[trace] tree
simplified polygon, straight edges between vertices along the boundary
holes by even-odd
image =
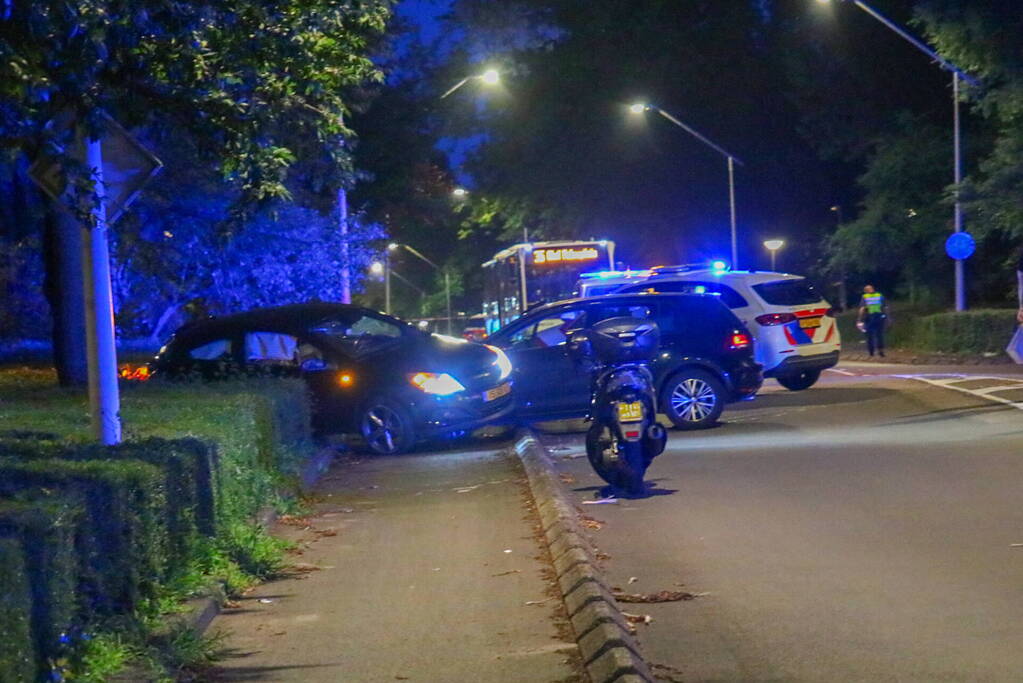
[[[1023,55],[1019,48],[1023,27],[1023,14],[1015,0],[971,0],[970,4],[949,0],[926,0],[920,4],[917,17],[927,36],[945,56],[981,79],[983,84],[979,91],[970,93],[974,108],[993,128],[996,136],[990,152],[982,161],[978,172],[969,174],[967,191],[970,195],[967,207],[974,217],[973,228],[980,236],[1006,236],[1018,242],[1023,241]],[[1004,266],[1012,259],[1005,253]]]
[[[239,191],[234,209],[255,207],[260,202],[289,199],[288,175],[298,157],[311,148],[324,162],[316,178],[323,191],[351,182],[351,158],[343,143],[352,133],[341,122],[347,110],[346,91],[381,76],[366,54],[387,20],[389,0],[338,3],[330,0],[209,0],[178,4],[162,0],[9,1],[0,15],[0,146],[10,159],[20,155],[35,156],[52,142],[66,142],[72,131],[61,140],[45,124],[64,110],[93,131],[102,109],[127,126],[167,127],[189,136],[203,153],[203,162],[220,171]],[[89,187],[84,171],[65,158],[70,181]],[[70,256],[65,242],[47,240],[47,251]]]
[[[945,130],[905,114],[900,116],[894,129],[872,139],[868,165],[858,182],[865,196],[857,219],[843,224],[831,237],[828,244],[833,269],[894,286],[903,286],[905,295],[915,303],[934,303],[947,288],[950,268],[943,251],[944,239],[951,230],[948,208],[942,201],[952,154]]]

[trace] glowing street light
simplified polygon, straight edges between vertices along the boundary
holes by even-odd
[[[384,272],[384,263],[377,261],[371,263],[369,270],[371,274],[375,276],[381,276]]]
[[[452,190],[453,196],[459,199],[465,198],[469,194],[468,190],[462,187],[457,187]]]
[[[682,129],[700,141],[726,158],[728,171],[731,239],[731,263],[733,268],[738,267],[737,236],[734,167],[735,163],[742,166],[742,161],[677,118],[659,107],[648,103],[638,102],[630,105],[629,109],[632,114],[639,115],[651,110],[656,112],[673,124]]]
[[[771,271],[775,271],[776,267],[776,254],[785,244],[784,240],[780,239],[771,239],[763,242],[764,247],[770,252],[771,262]]]
[[[954,118],[953,123],[955,201],[954,206],[954,233],[963,233],[963,217],[960,196],[960,189],[962,181],[962,164],[960,122],[960,79],[973,86],[979,86],[980,82],[930,48],[927,44],[915,37],[862,0],[836,0],[841,3],[850,2],[921,51],[929,57],[943,69],[952,73],[953,81]],[[957,312],[966,310],[965,274],[963,259],[955,256],[955,303]],[[816,0],[820,4],[828,4],[833,0]]]
[[[471,80],[478,80],[489,86],[497,85],[500,81],[500,74],[495,68],[489,68],[479,74],[463,78],[441,95],[440,99],[444,99],[459,89]]]

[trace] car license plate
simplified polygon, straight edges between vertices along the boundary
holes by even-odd
[[[821,318],[817,317],[813,317],[811,318],[801,318],[799,321],[801,329],[815,329],[821,327]]]
[[[489,402],[504,396],[510,393],[511,387],[508,382],[497,387],[484,392],[483,397],[485,402]]]
[[[618,403],[618,419],[619,423],[631,423],[643,421],[643,406],[642,402],[631,402],[629,403]]]

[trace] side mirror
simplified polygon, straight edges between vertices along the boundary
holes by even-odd
[[[301,363],[300,368],[302,372],[316,372],[323,371],[328,369],[328,365],[325,360],[318,358],[308,358]]]
[[[592,346],[587,333],[584,329],[579,331],[573,332],[569,338],[568,343],[569,352],[573,355],[582,358],[592,355]]]

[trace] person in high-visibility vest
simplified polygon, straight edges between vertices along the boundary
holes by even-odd
[[[884,296],[875,290],[873,286],[868,284],[864,288],[859,308],[859,321],[863,324],[866,335],[869,355],[874,356],[875,352],[884,358],[884,332],[887,324],[888,316],[887,302]]]

